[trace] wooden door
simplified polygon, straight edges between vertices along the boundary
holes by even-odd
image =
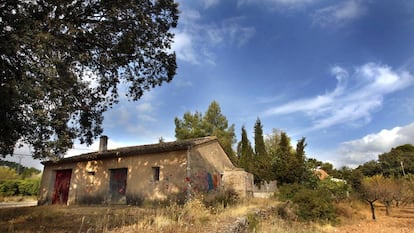
[[[65,170],[57,170],[56,173],[54,187],[54,192],[52,200],[52,204],[67,204],[69,193],[70,183],[72,171],[72,169],[69,169]]]
[[[121,168],[119,169],[110,169],[110,184],[109,191],[111,203],[116,204],[126,204],[126,198],[127,176],[127,169],[125,168]]]

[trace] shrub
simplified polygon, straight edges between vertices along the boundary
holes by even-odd
[[[20,180],[17,182],[18,188],[18,194],[21,195],[31,196],[35,196],[39,193],[38,192],[40,185],[40,180],[38,179],[30,179],[28,180]]]
[[[238,193],[231,189],[230,189],[223,192],[216,192],[207,194],[203,199],[205,206],[210,207],[215,207],[220,206],[227,207],[227,206],[236,204],[239,200],[240,199]]]
[[[5,196],[10,196],[17,195],[19,194],[19,190],[17,182],[13,180],[6,180],[0,184],[0,195]]]
[[[336,201],[338,202],[338,201],[346,199],[348,197],[350,190],[350,186],[345,182],[339,181],[335,181],[330,179],[326,179],[319,182],[319,189],[322,189],[331,194],[332,198]]]
[[[336,221],[336,216],[335,209],[333,204],[332,197],[330,193],[323,189],[310,189],[305,187],[298,184],[291,184],[280,187],[278,196],[280,200],[285,201],[289,200],[293,202],[294,205],[290,204],[286,204],[286,206],[280,206],[278,209],[278,214],[282,217],[288,217],[288,215],[294,218],[294,215],[288,212],[291,209],[293,209],[294,213],[298,216],[299,220],[306,221]]]
[[[301,189],[294,196],[292,200],[298,206],[296,213],[301,220],[308,221],[322,220],[329,221],[335,221],[336,219],[335,209],[333,205],[332,201],[328,193],[323,190]]]
[[[277,215],[281,218],[285,220],[292,221],[294,221],[298,219],[298,217],[295,212],[297,210],[291,201],[287,201],[285,202],[280,204],[276,207]]]

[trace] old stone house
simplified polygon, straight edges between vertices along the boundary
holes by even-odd
[[[139,204],[145,201],[183,200],[189,195],[199,192],[217,192],[232,189],[242,196],[251,196],[253,192],[253,175],[233,165],[215,136],[186,140],[120,148],[107,151],[107,136],[101,137],[99,151],[66,158],[56,161],[43,161],[44,169],[39,194],[38,205],[49,204]]]

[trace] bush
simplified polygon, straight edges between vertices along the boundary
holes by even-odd
[[[339,201],[346,199],[349,195],[350,190],[350,186],[345,182],[340,181],[336,181],[328,179],[326,179],[319,182],[319,189],[326,190],[326,192],[330,193],[333,199],[338,202]]]
[[[230,189],[223,192],[216,192],[207,194],[203,199],[205,206],[210,207],[215,207],[220,206],[227,207],[227,206],[236,204],[239,200],[240,199],[238,193],[231,189]]]
[[[19,195],[31,196],[35,196],[39,193],[38,192],[40,185],[40,180],[36,179],[32,179],[28,180],[20,180],[17,182],[18,186]]]
[[[0,195],[5,196],[14,196],[18,195],[33,196],[37,196],[40,185],[40,180],[38,179],[31,179],[29,180],[7,180],[0,183]]]
[[[305,187],[298,184],[291,184],[280,187],[279,192],[279,199],[283,201],[287,201],[288,200],[292,201],[294,205],[287,202],[286,206],[280,206],[278,209],[278,214],[282,217],[295,216],[290,213],[288,215],[289,210],[293,208],[294,213],[298,216],[299,220],[306,221],[336,221],[336,215],[331,194],[323,189],[310,189]]]
[[[0,184],[0,195],[3,196],[12,196],[17,195],[19,194],[19,190],[18,186],[17,181],[11,180],[6,180]]]

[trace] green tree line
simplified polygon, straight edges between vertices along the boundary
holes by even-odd
[[[8,161],[0,160],[0,196],[15,196],[20,195],[29,196],[33,196],[37,195],[39,189],[40,183],[40,171],[34,168],[30,167],[30,168],[20,165],[17,163]],[[20,175],[18,172],[20,169]]]
[[[414,203],[414,146],[408,144],[399,146],[386,153],[379,155],[377,160],[367,162],[353,169],[345,166],[337,169],[330,163],[319,161],[313,158],[307,158],[305,149],[307,145],[305,137],[299,139],[294,148],[291,143],[291,139],[286,132],[274,129],[270,134],[264,135],[263,126],[259,118],[255,121],[253,143],[249,139],[245,126],[241,127],[240,141],[234,146],[236,140],[234,124],[229,126],[228,119],[222,114],[218,102],[212,101],[205,114],[198,112],[192,113],[187,111],[182,118],[175,118],[175,132],[178,140],[205,136],[216,136],[235,165],[243,168],[254,175],[254,182],[259,185],[267,181],[277,180],[279,190],[278,196],[280,200],[290,201],[294,203],[298,217],[303,220],[321,220],[336,221],[336,216],[334,203],[342,201],[351,197],[360,199],[369,203],[374,219],[375,217],[375,203],[380,202],[385,205],[387,215],[391,210],[392,204],[396,205]],[[329,175],[327,179],[320,180],[316,172],[319,169],[326,171]]]

